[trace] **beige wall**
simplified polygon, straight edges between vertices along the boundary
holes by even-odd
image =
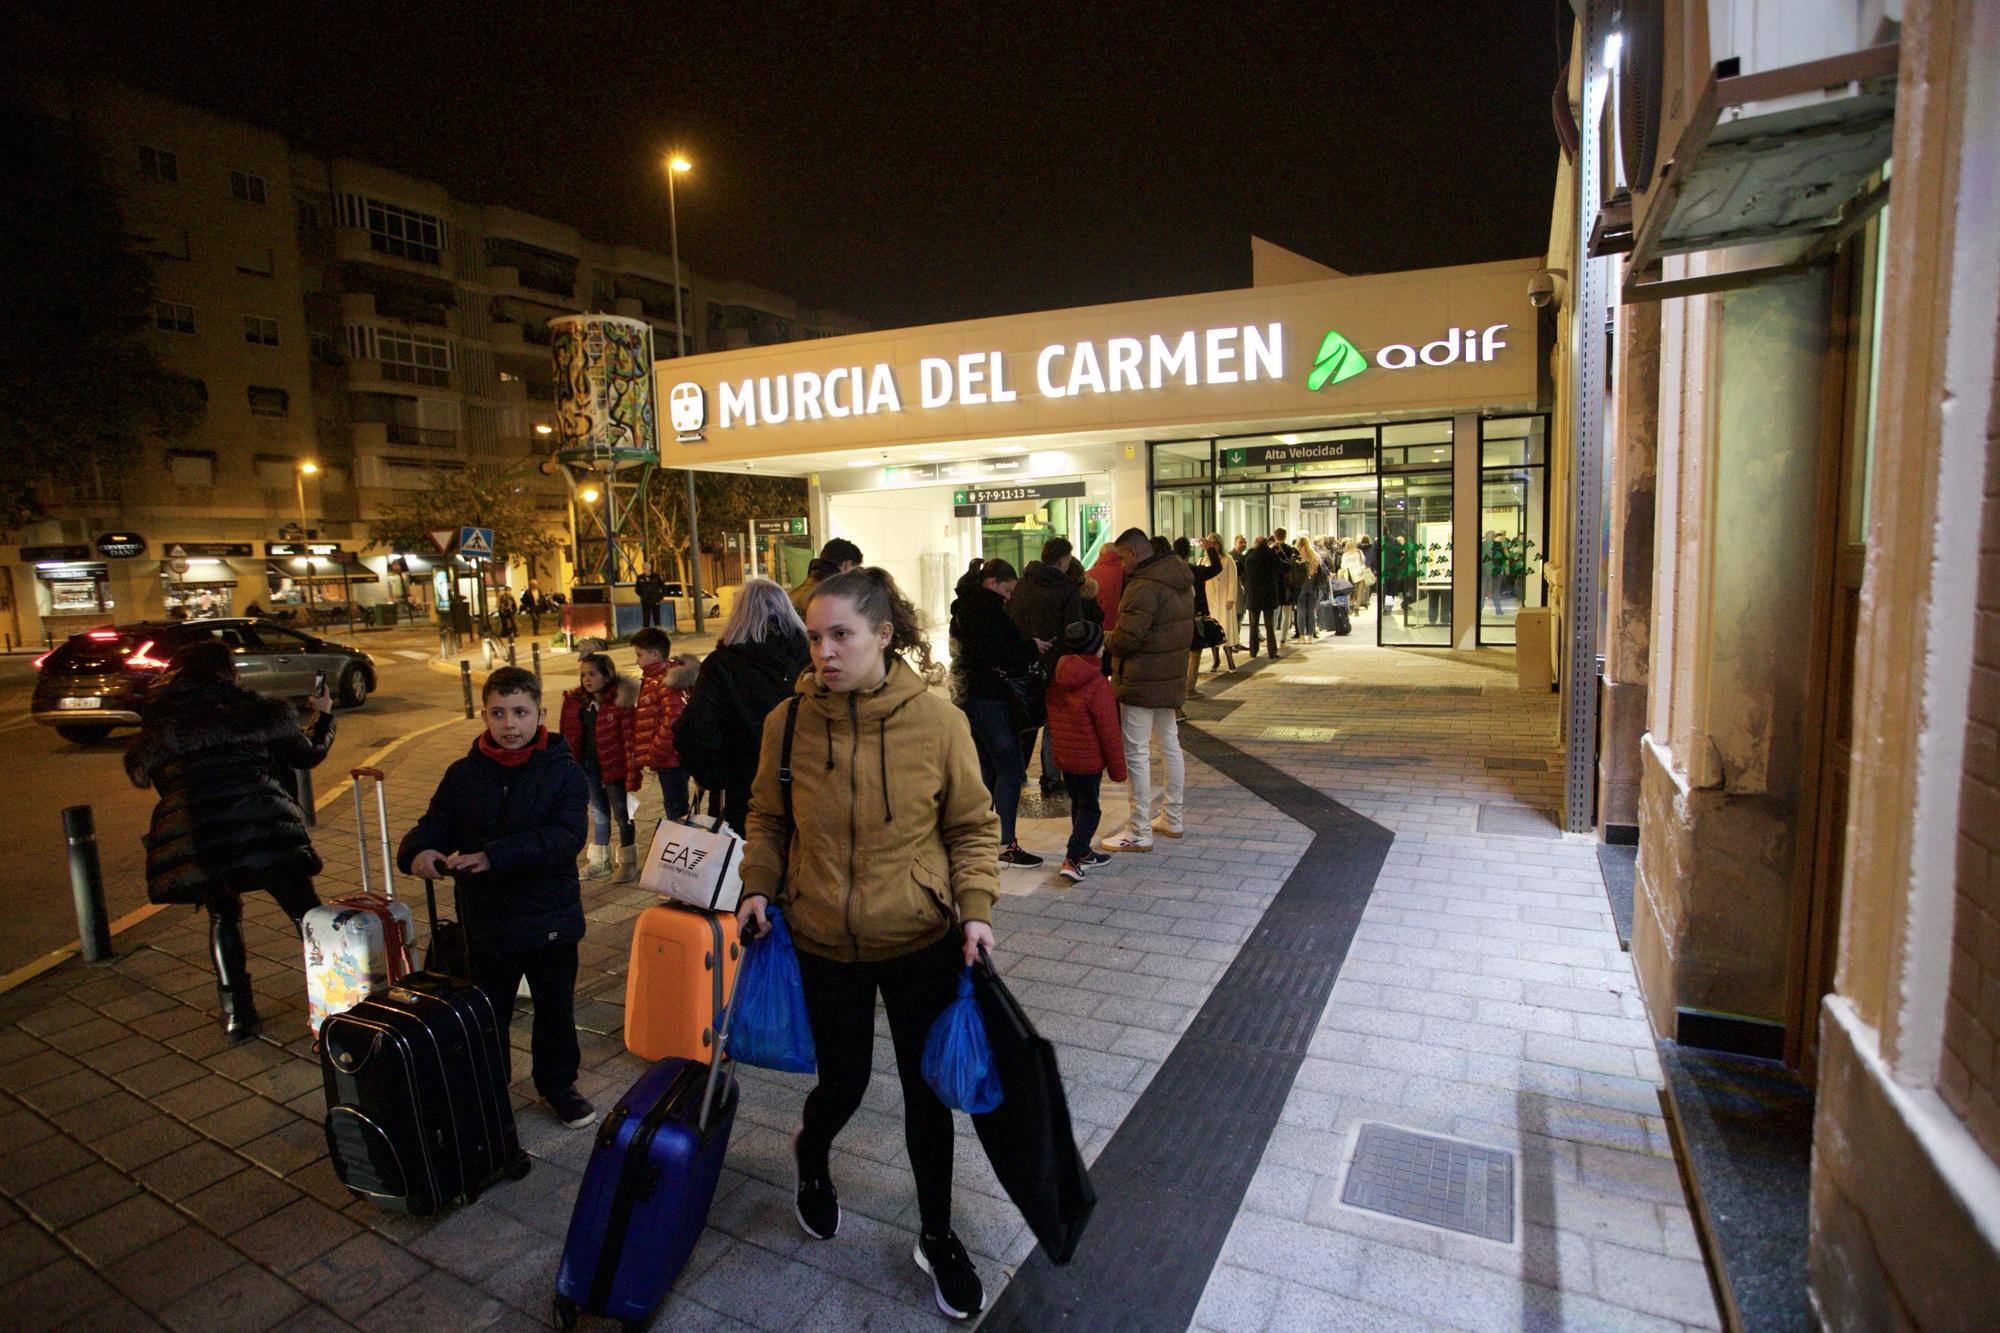
[[[1448,414],[1454,408],[1530,409],[1537,392],[1536,319],[1525,292],[1539,259],[1321,281],[896,330],[704,356],[657,367],[663,396],[682,379],[701,385],[708,397],[706,439],[664,448],[672,465],[715,464],[893,445],[1073,434],[1198,434],[1227,427],[1242,431],[1330,418],[1424,413]],[[1047,346],[1093,343],[1102,358],[1111,338],[1148,339],[1223,328],[1283,326],[1281,377],[1195,386],[1169,379],[1159,388],[1048,397],[1037,388],[1037,355]],[[879,362],[892,368],[903,410],[776,425],[721,425],[721,385],[859,366],[865,376]],[[1456,328],[1480,331],[1507,325],[1493,360],[1389,370],[1373,365],[1359,377],[1313,392],[1304,383],[1324,332],[1338,329],[1369,357],[1390,344],[1420,347]],[[1012,402],[926,408],[921,403],[921,361],[987,353],[1000,355]],[[1070,357],[1054,364],[1065,388]]]

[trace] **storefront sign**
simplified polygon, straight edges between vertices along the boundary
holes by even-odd
[[[100,535],[95,542],[97,552],[106,558],[121,559],[134,557],[144,553],[147,541],[137,533],[115,532]]]
[[[92,553],[86,544],[24,546],[20,548],[20,559],[26,562],[41,563],[71,563],[88,561]]]
[[[1119,393],[1146,393],[1173,387],[1244,384],[1287,379],[1285,323],[1275,322],[1192,329],[1177,333],[1048,344],[1032,356],[987,350],[918,358],[912,383],[889,362],[725,380],[716,385],[717,428],[813,422],[903,412],[911,402],[922,411],[1013,403],[1026,395],[1051,400]],[[1492,361],[1506,347],[1507,322],[1478,327],[1451,327],[1429,342],[1385,344],[1376,351],[1372,365],[1388,372]],[[1315,392],[1350,380],[1370,367],[1369,357],[1342,333],[1325,329],[1302,379]],[[699,439],[708,417],[707,392],[694,381],[683,381],[670,390],[683,440]],[[898,468],[895,480],[916,480],[913,468]]]
[[[1082,497],[1086,490],[1085,483],[1079,481],[962,488],[954,492],[953,502],[955,506],[979,506],[998,503]]]
[[[1340,509],[1351,508],[1353,503],[1353,495],[1345,493],[1338,494],[1305,496],[1299,498],[1297,503],[1300,509]]]
[[[239,543],[219,542],[203,543],[199,542],[175,543],[168,550],[168,556],[178,559],[192,557],[221,558],[246,558],[253,556],[253,544],[246,542]]]
[[[341,544],[325,542],[266,542],[266,552],[269,557],[318,558],[325,559],[342,550]]]
[[[757,536],[776,536],[805,535],[808,530],[807,518],[802,516],[791,518],[769,519],[758,519],[753,521],[753,530]]]
[[[1373,457],[1374,445],[1372,438],[1354,438],[1328,441],[1225,448],[1222,452],[1222,465],[1225,469],[1238,468],[1265,468],[1304,463],[1351,460],[1366,460]]]

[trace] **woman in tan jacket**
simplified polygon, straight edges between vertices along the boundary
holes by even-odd
[[[932,1278],[938,1309],[954,1318],[969,1318],[984,1307],[981,1279],[951,1228],[952,1117],[921,1075],[922,1054],[929,1027],[954,997],[961,969],[994,944],[989,918],[998,887],[999,830],[964,713],[928,688],[901,654],[911,652],[928,668],[929,650],[912,608],[883,569],[862,567],[830,577],[814,586],[805,619],[814,668],[800,676],[790,765],[791,813],[788,819],[781,769],[789,702],[772,711],[765,723],[748,820],[739,921],[766,931],[765,905],[778,902],[795,941],[817,1056],[819,1082],[805,1101],[802,1127],[792,1138],[797,1173],[796,1216],[808,1236],[825,1241],[837,1234],[842,1216],[828,1169],[832,1141],[863,1100],[871,1075],[877,991],[887,1011],[904,1099],[906,1145],[917,1184],[921,1229],[914,1262]]]

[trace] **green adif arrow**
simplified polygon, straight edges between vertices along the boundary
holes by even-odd
[[[1365,357],[1340,332],[1329,330],[1325,335],[1315,358],[1315,364],[1307,379],[1308,389],[1316,391],[1329,384],[1337,384],[1360,374],[1368,367]]]

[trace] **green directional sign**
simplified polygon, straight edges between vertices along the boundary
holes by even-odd
[[[1330,384],[1337,384],[1361,374],[1367,367],[1366,357],[1338,331],[1329,330],[1324,336],[1307,379],[1308,389],[1316,391]]]

